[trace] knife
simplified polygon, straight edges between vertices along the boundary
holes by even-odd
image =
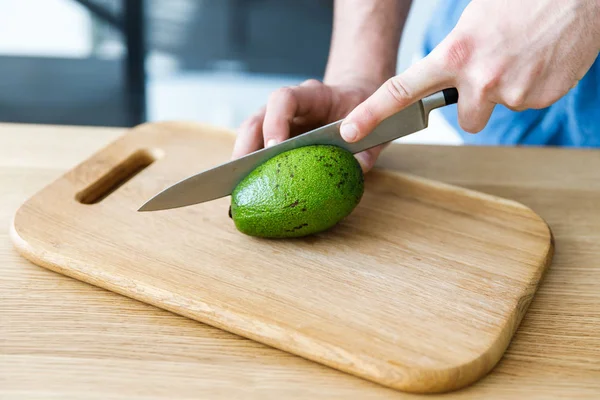
[[[230,195],[241,180],[257,167],[271,158],[281,153],[308,145],[336,145],[354,154],[416,132],[426,128],[428,124],[429,113],[434,109],[457,103],[458,99],[458,91],[454,88],[449,88],[426,97],[416,102],[384,120],[368,135],[360,141],[353,143],[348,143],[340,136],[339,128],[343,119],[286,140],[274,146],[256,151],[240,158],[223,164],[186,178],[165,189],[157,194],[140,207],[138,211],[152,211],[163,210],[187,206],[213,200]]]

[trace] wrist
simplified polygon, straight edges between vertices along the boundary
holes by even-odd
[[[591,0],[592,8],[592,13],[591,13],[593,21],[591,22],[593,25],[591,30],[595,33],[597,46],[598,46],[598,50],[600,51],[600,18],[599,20],[600,12],[600,2],[599,2],[595,0]]]
[[[581,8],[584,18],[586,18],[591,32],[599,51],[600,51],[600,19],[597,17],[600,16],[600,2],[596,0],[584,0],[584,4],[585,6]]]
[[[356,69],[347,67],[338,69],[334,68],[328,68],[323,79],[323,83],[330,86],[352,86],[359,87],[366,90],[374,91],[386,81],[395,75],[395,64],[393,67],[374,69],[363,71],[357,68]]]

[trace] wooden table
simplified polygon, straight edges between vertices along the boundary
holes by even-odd
[[[0,399],[114,399],[316,399],[406,399],[426,397],[396,392],[314,363],[51,272],[23,260],[13,248],[8,235],[10,219],[22,201],[123,132],[117,129],[40,126],[0,124],[0,222],[5,228],[0,231]],[[487,377],[463,390],[430,398],[469,399],[600,399],[600,151],[539,148],[493,148],[393,145],[384,153],[379,165],[517,200],[533,208],[550,224],[556,238],[556,257],[505,357]]]

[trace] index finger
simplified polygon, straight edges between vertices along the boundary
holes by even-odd
[[[451,86],[453,75],[443,67],[436,54],[432,53],[413,65],[401,74],[389,79],[374,93],[362,103],[355,108],[345,119],[340,128],[340,133],[347,142],[355,142],[367,136],[377,125],[390,116],[400,111],[415,102],[433,93]]]
[[[296,117],[304,117],[310,121],[324,120],[329,109],[328,105],[329,101],[328,91],[327,87],[319,82],[310,80],[298,86],[282,88],[274,92],[271,96],[268,103],[263,126],[264,143],[266,147],[279,143],[289,138],[291,131],[290,127]]]

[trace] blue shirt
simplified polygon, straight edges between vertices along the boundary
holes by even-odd
[[[600,147],[600,58],[597,58],[593,65],[578,85],[557,102],[545,109],[516,112],[500,105],[496,106],[489,122],[482,132],[474,135],[464,131],[459,127],[456,104],[440,109],[443,115],[463,138],[465,144],[478,145],[545,145],[579,147]],[[425,36],[424,49],[426,55],[450,33],[470,0],[441,0]]]

